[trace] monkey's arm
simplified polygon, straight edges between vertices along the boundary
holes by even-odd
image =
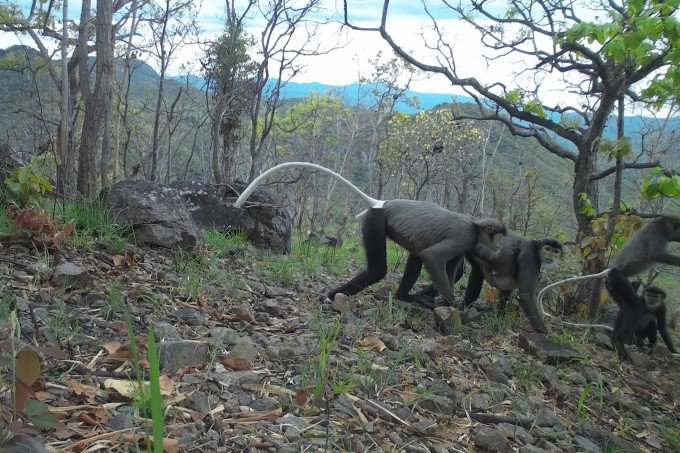
[[[519,295],[519,302],[521,307],[527,316],[534,329],[538,332],[544,333],[548,332],[540,313],[536,299],[536,292],[538,281],[539,269],[535,262],[531,257],[527,250],[522,250],[517,257],[518,273],[517,278]]]
[[[677,352],[674,347],[672,340],[669,334],[667,329],[666,318],[666,310],[664,305],[657,312],[657,327],[662,337],[670,352],[675,353]]]
[[[493,268],[498,268],[506,264],[506,260],[504,259],[503,248],[496,250],[492,249],[486,245],[478,242],[472,253],[473,257],[477,258],[486,263]]]
[[[680,267],[680,256],[676,256],[669,253],[664,253],[659,256],[655,258],[655,261],[660,262],[659,263],[671,265],[678,266]]]
[[[471,271],[467,283],[466,290],[464,298],[464,307],[468,307],[472,305],[478,298],[480,294],[484,279],[483,273],[478,265],[472,261],[469,261],[471,267]]]

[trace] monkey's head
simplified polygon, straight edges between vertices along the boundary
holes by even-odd
[[[478,229],[478,241],[494,250],[497,250],[501,247],[503,239],[506,233],[506,229],[503,223],[499,220],[488,218],[474,220],[474,223]]]
[[[665,301],[667,294],[664,290],[657,286],[647,286],[643,291],[643,299],[646,303],[648,308],[651,310],[655,310],[659,308]]]
[[[539,252],[542,265],[546,267],[554,265],[563,258],[563,244],[559,241],[553,238],[546,238],[541,240],[536,241],[539,247]]]
[[[658,221],[662,222],[667,235],[670,241],[675,242],[680,242],[680,217],[675,215],[665,214],[659,217]]]

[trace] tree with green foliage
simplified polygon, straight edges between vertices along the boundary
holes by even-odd
[[[238,155],[239,144],[244,136],[243,121],[247,114],[254,95],[252,80],[256,66],[247,52],[253,46],[253,39],[245,30],[245,21],[256,2],[249,0],[238,12],[233,2],[227,2],[225,30],[210,46],[202,63],[211,96],[210,114],[212,123],[211,132],[211,150],[213,174],[218,184],[234,179]]]
[[[475,118],[502,122],[512,134],[536,139],[544,148],[574,165],[572,204],[580,239],[594,236],[593,219],[601,215],[598,182],[614,173],[619,185],[623,170],[655,167],[659,163],[646,161],[625,150],[621,135],[609,154],[615,156],[617,164],[605,169],[598,168],[598,153],[603,147],[602,135],[608,120],[615,113],[622,121],[624,103],[656,108],[676,104],[680,93],[680,25],[677,17],[680,0],[615,0],[577,3],[566,0],[515,0],[503,5],[487,0],[472,0],[455,4],[444,2],[445,7],[463,24],[475,31],[486,50],[487,74],[520,57],[525,68],[511,80],[483,82],[480,77],[466,77],[459,73],[455,48],[449,40],[432,7],[423,2],[423,9],[431,21],[431,34],[424,33],[425,47],[434,51],[431,57],[417,57],[403,47],[389,30],[389,0],[384,0],[380,22],[376,27],[355,26],[350,19],[352,10],[344,0],[345,24],[353,29],[377,32],[400,57],[421,70],[442,75],[474,99],[479,108]],[[546,90],[557,89],[574,94],[571,99],[565,96],[553,105],[543,100]],[[604,265],[604,261],[585,259],[585,271],[599,271]],[[614,210],[618,211],[620,203],[614,202]],[[608,232],[613,234],[613,224],[609,224]],[[635,157],[632,161],[624,162],[625,157]],[[619,212],[612,212],[613,223]]]

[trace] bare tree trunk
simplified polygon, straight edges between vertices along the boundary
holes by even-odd
[[[170,0],[166,0],[166,3],[162,23],[161,32],[158,41],[159,55],[161,67],[160,68],[158,93],[154,118],[153,134],[152,141],[151,172],[148,178],[152,181],[156,181],[156,176],[158,164],[158,153],[160,137],[159,138],[160,119],[160,115],[164,92],[164,79],[168,64],[167,59],[165,46],[166,34],[171,7]]]
[[[130,29],[130,36],[126,47],[124,59],[123,86],[121,87],[125,94],[125,103],[124,114],[127,115],[128,109],[128,101],[130,70],[130,59],[133,47],[132,42],[136,33],[137,23],[138,0],[133,0],[131,5],[132,15]],[[118,113],[116,117],[113,134],[112,154],[111,159],[113,164],[112,171],[112,181],[117,182],[120,176],[120,127],[123,114]]]
[[[221,121],[221,117],[224,111],[226,102],[224,96],[218,96],[213,111],[211,129],[211,140],[212,162],[213,172],[216,184],[222,184],[224,181],[224,176],[222,172],[222,168],[220,162],[220,156],[222,155],[220,129]]]
[[[58,133],[57,152],[57,193],[63,197],[66,194],[68,167],[67,168],[69,148],[69,99],[70,95],[69,91],[68,68],[68,0],[63,0],[62,7],[62,29],[61,52],[61,90],[60,113],[60,121]]]

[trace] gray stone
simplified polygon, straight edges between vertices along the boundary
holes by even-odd
[[[486,369],[485,374],[490,381],[505,385],[509,385],[509,380],[497,366],[493,365]]]
[[[546,362],[551,364],[558,363],[567,362],[574,359],[584,359],[576,350],[567,346],[556,343],[548,339],[544,334],[536,333],[530,333],[522,332],[519,337],[519,346],[527,352]]]
[[[209,344],[202,341],[195,341],[185,340],[183,341],[166,341],[158,343],[157,346],[159,353],[159,361],[160,369],[171,374],[176,372],[181,368],[193,365],[197,365],[206,363],[209,357]]]
[[[119,225],[132,228],[137,242],[168,248],[179,247],[185,249],[190,249],[202,243],[202,233],[192,218],[185,202],[181,197],[179,191],[171,187],[148,181],[137,181],[127,180],[116,183],[112,187],[101,192],[101,197]]]
[[[472,439],[475,446],[485,451],[496,452],[503,452],[509,448],[509,444],[502,432],[496,429],[482,425],[480,425],[477,430]]]
[[[302,418],[295,416],[291,414],[287,414],[275,420],[275,423],[284,426],[292,426],[300,430],[301,430],[307,427],[307,423]]]
[[[578,446],[580,452],[589,453],[602,453],[602,450],[598,446],[588,439],[582,436],[575,436],[572,440],[573,444]]]
[[[205,316],[198,311],[194,309],[188,308],[179,308],[169,315],[176,318],[177,318],[186,324],[190,326],[198,326],[203,324],[205,320]]]
[[[596,345],[605,349],[611,350],[615,350],[611,339],[610,336],[602,332],[596,332],[594,340]]]
[[[466,309],[462,314],[461,319],[463,324],[467,324],[476,322],[480,320],[481,316],[477,309],[473,307]]]
[[[347,313],[353,311],[356,305],[356,299],[343,293],[339,293],[334,296],[332,303],[333,309],[338,312],[343,313]]]
[[[291,247],[292,217],[290,213],[274,190],[259,187],[249,198],[242,208],[234,208],[233,203],[241,192],[246,188],[246,184],[235,182],[228,184],[216,185],[194,181],[173,182],[171,185],[186,203],[191,216],[198,225],[204,228],[213,228],[223,231],[247,231],[248,239],[256,246],[285,254],[290,253]]]
[[[229,387],[237,387],[246,384],[256,384],[261,382],[262,378],[259,374],[253,371],[230,371],[219,372],[214,374],[214,379],[222,385]]]
[[[551,427],[560,426],[561,424],[560,420],[550,408],[545,407],[540,409],[537,413],[535,418],[535,422],[538,426],[543,427]]]
[[[423,420],[416,421],[410,424],[419,431],[425,434],[435,434],[439,429],[438,424],[432,420],[425,419]]]
[[[446,415],[453,415],[456,411],[454,403],[450,398],[443,396],[435,395],[431,395],[422,400],[418,403],[418,407],[428,410],[432,412],[439,413]]]
[[[287,310],[281,303],[275,299],[266,299],[256,304],[256,309],[263,312],[276,317],[281,317]]]
[[[62,262],[55,267],[50,278],[50,283],[54,286],[65,288],[72,287],[82,287],[86,284],[88,279],[87,277],[88,273],[82,268],[70,262]]]
[[[435,308],[433,312],[435,324],[438,330],[444,335],[448,335],[456,331],[462,326],[462,322],[460,313],[455,307],[442,306]]]
[[[514,425],[507,423],[499,423],[495,426],[507,437],[512,438],[523,444],[532,444],[535,440],[534,436],[521,426]]]
[[[214,340],[212,341],[216,344],[223,346],[229,346],[237,343],[241,336],[236,330],[226,327],[216,327],[210,330],[210,335]]]
[[[549,453],[548,451],[538,447],[531,445],[525,445],[521,447],[520,447],[518,451],[518,453]]]
[[[248,360],[250,363],[254,362],[258,355],[258,351],[253,345],[249,338],[241,338],[230,350],[230,354],[236,357]]]
[[[208,395],[200,391],[195,391],[189,398],[187,403],[188,408],[197,412],[206,413],[210,412],[213,409],[219,404],[219,398],[214,395]]]
[[[154,334],[157,341],[178,341],[182,338],[177,328],[173,325],[167,322],[163,321],[158,321],[153,323]]]
[[[278,406],[276,402],[268,398],[258,398],[251,402],[250,408],[256,411],[267,411],[274,410]]]
[[[41,437],[33,435],[27,436],[15,436],[0,445],[0,451],[11,453],[49,453],[49,451],[46,447]]]

